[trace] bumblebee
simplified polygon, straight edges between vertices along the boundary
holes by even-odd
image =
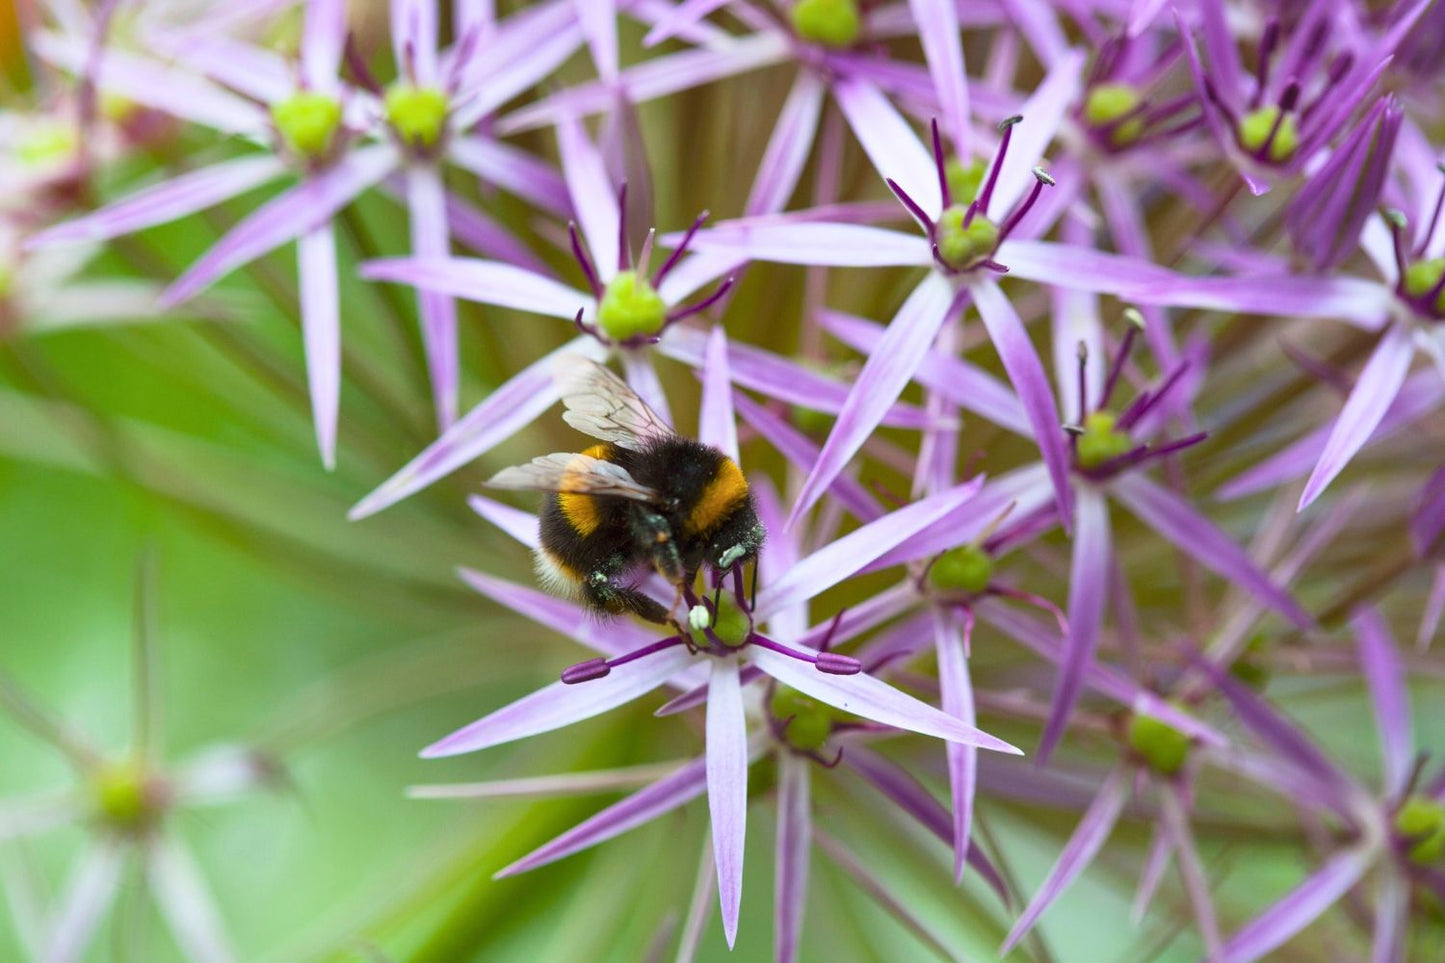
[[[535,555],[538,578],[555,592],[580,598],[595,610],[613,614],[632,613],[657,624],[672,625],[671,611],[638,589],[637,574],[649,567],[673,585],[680,597],[705,565],[720,577],[756,558],[765,536],[747,483],[738,465],[719,449],[676,434],[626,383],[600,364],[576,355],[564,356],[553,371],[565,408],[564,421],[600,441],[580,453],[554,453],[533,459],[529,464],[505,469],[490,480],[489,487],[547,492],[540,518],[540,543]]]

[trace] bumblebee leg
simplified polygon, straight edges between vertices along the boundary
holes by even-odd
[[[648,621],[665,625],[672,625],[668,610],[651,598],[635,589],[613,583],[609,573],[602,569],[591,573],[581,581],[581,592],[591,604],[612,614],[632,613]]]
[[[646,551],[655,570],[675,585],[682,585],[685,573],[680,554],[670,526],[662,516],[645,510],[633,513],[632,522],[633,535],[638,545]]]

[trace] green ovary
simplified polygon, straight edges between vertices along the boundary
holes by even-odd
[[[987,170],[987,164],[982,159],[975,159],[966,164],[954,157],[945,164],[945,176],[953,202],[965,205],[970,203],[977,197]]]
[[[1165,776],[1172,776],[1179,772],[1187,758],[1190,745],[1189,737],[1173,727],[1152,717],[1136,714],[1130,718],[1127,735],[1129,745],[1154,771]]]
[[[1404,273],[1403,286],[1406,294],[1415,298],[1423,298],[1440,282],[1445,273],[1445,258],[1435,258],[1410,264]],[[1435,314],[1445,316],[1445,290],[1442,290],[1431,306]]]
[[[992,576],[994,564],[990,555],[980,547],[973,545],[963,545],[950,550],[938,558],[928,571],[930,582],[939,589],[978,593],[987,588]]]
[[[710,628],[716,639],[729,648],[739,648],[748,641],[751,631],[751,624],[747,616],[730,596],[724,595],[719,598],[717,613],[710,617],[705,606],[696,606],[690,616],[694,644],[700,648],[707,648],[712,644],[704,632],[703,628]]]
[[[272,120],[285,145],[299,156],[313,159],[323,157],[331,150],[341,123],[341,105],[337,99],[329,95],[313,92],[299,92],[273,105],[271,109]]]
[[[785,741],[794,748],[806,752],[817,751],[823,747],[837,720],[835,710],[828,706],[785,686],[779,686],[770,706],[772,715],[780,723],[787,723],[783,732]]]
[[[1093,127],[1105,128],[1135,111],[1141,103],[1140,93],[1132,87],[1124,84],[1101,84],[1091,90],[1085,102],[1083,112],[1085,120]],[[1136,116],[1115,125],[1108,133],[1109,142],[1114,146],[1125,146],[1137,140],[1143,130],[1143,121]]]
[[[387,90],[385,98],[385,111],[388,122],[406,144],[419,147],[432,147],[439,141],[443,133],[450,106],[447,96],[439,89],[397,83]]]
[[[965,227],[967,207],[963,205],[952,205],[941,214],[936,229],[936,238],[939,254],[944,263],[955,269],[962,270],[972,268],[993,254],[999,242],[999,228],[979,212]]]
[[[1281,119],[1282,109],[1276,105],[1268,105],[1246,114],[1239,122],[1238,133],[1239,142],[1248,152],[1258,155],[1268,142],[1267,159],[1274,163],[1282,163],[1290,159],[1298,148],[1300,136],[1296,116],[1290,112],[1284,112]],[[1274,129],[1278,120],[1278,131]]]
[[[1082,434],[1077,439],[1077,460],[1080,467],[1090,469],[1123,455],[1133,449],[1134,443],[1128,433],[1116,427],[1117,419],[1113,414],[1106,412],[1095,412],[1085,418]]]
[[[1395,829],[1411,843],[1408,854],[1411,861],[1423,866],[1438,863],[1445,854],[1445,805],[1423,796],[1412,796],[1404,803],[1396,814]]]
[[[156,815],[155,803],[150,794],[144,771],[137,764],[122,763],[105,767],[92,777],[91,789],[97,814],[105,824],[122,831],[132,831],[142,828]]]
[[[648,337],[658,334],[666,324],[666,305],[648,280],[631,270],[620,272],[608,283],[599,305],[598,320],[601,331],[612,341],[625,341],[639,337]]]
[[[858,38],[861,27],[861,18],[856,0],[800,0],[791,9],[791,19],[795,30],[801,38],[825,46],[836,48],[844,48],[852,46]]]

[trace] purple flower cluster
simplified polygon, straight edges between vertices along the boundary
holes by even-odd
[[[153,14],[115,25],[61,5],[26,37],[37,57],[75,78],[82,133],[51,172],[28,171],[24,189],[52,202],[0,221],[0,333],[177,309],[225,276],[294,239],[310,400],[323,463],[336,461],[345,303],[336,247],[337,222],[358,199],[380,194],[405,211],[409,256],[367,260],[359,279],[414,287],[438,436],[351,510],[360,521],[509,444],[517,450],[565,392],[552,374],[564,355],[617,363],[644,406],[685,435],[697,408],[697,437],[740,463],[768,536],[759,558],[678,586],[641,564],[632,583],[676,616],[668,627],[615,618],[494,573],[461,569],[462,580],[494,603],[575,640],[590,653],[546,688],[496,709],[423,750],[426,758],[468,753],[576,724],[665,688],[657,724],[700,730],[700,755],[673,765],[412,790],[427,797],[636,790],[501,872],[515,875],[601,843],[707,795],[715,878],[703,877],[693,913],[716,893],[729,946],[739,924],[749,812],[776,810],[775,958],[798,958],[813,847],[858,862],[817,820],[817,784],[856,779],[952,849],[955,880],[974,870],[1012,907],[1016,883],[973,829],[978,800],[1045,798],[1081,813],[1053,868],[1014,917],[1002,953],[1018,945],[1128,818],[1154,823],[1138,872],[1141,915],[1175,864],[1205,959],[1238,963],[1267,958],[1335,907],[1375,963],[1425,958],[1445,907],[1445,773],[1414,740],[1441,732],[1441,706],[1411,719],[1406,680],[1417,663],[1392,638],[1407,623],[1425,652],[1445,610],[1445,457],[1438,418],[1445,394],[1445,83],[1440,1],[1096,0],[552,0],[510,5],[468,0],[391,0],[388,55],[359,32],[361,2],[307,0],[296,49],[281,54],[263,30],[281,4],[139,5]],[[788,76],[780,110],[741,118],[768,134],[760,158],[730,160],[745,201],[734,211],[649,174],[648,141],[690,134],[638,122],[648,103],[781,74]],[[1239,925],[1223,921],[1194,823],[1202,796],[1223,786],[1280,807],[1311,826],[1304,881]],[[1264,671],[1343,650],[1378,718],[1382,780],[1366,780],[1334,760],[1272,701]],[[284,181],[163,290],[68,282],[96,246],[218,205]],[[460,302],[557,319],[557,342],[463,413]],[[199,148],[183,169],[87,211],[92,176],[159,135],[158,117],[244,146]],[[1387,579],[1311,578],[1312,566],[1366,513],[1378,548],[1401,556]],[[768,296],[765,344],[738,336],[731,307],[745,287],[784,275],[765,261],[808,276],[802,305]],[[474,510],[524,547],[540,547],[534,512],[476,495]],[[901,277],[888,318],[866,318],[840,292]],[[650,223],[663,190],[703,213],[688,227]],[[974,669],[979,647],[1023,646],[1028,658],[995,674]],[[125,102],[125,125],[96,104]],[[906,732],[943,740],[933,752]]]

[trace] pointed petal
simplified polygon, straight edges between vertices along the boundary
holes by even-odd
[[[1377,330],[1389,315],[1393,298],[1391,288],[1378,282],[1350,277],[1323,278],[1297,275],[1255,275],[1244,277],[1189,278],[1180,276],[1150,283],[1147,277],[1136,274],[1129,277],[1125,298],[1144,303],[1283,317],[1308,317],[1339,318],[1367,330]],[[1013,250],[1013,242],[1007,242],[1001,247]]]
[[[1015,129],[1005,164],[1001,170],[990,205],[990,216],[1000,217],[1012,209],[1034,182],[1033,167],[1044,163],[1044,151],[1059,131],[1067,111],[1078,99],[1084,56],[1082,50],[1070,50],[1051,65],[1048,73],[1019,111],[1024,119]]]
[[[953,143],[955,156],[969,157],[968,145],[970,113],[968,83],[963,51],[960,40],[960,27],[957,6],[952,0],[909,0],[917,28],[917,32],[941,107],[942,127]]]
[[[1008,267],[1010,276],[1032,280],[1048,285],[1115,295],[1123,300],[1138,300],[1153,292],[1158,298],[1154,303],[1173,304],[1173,300],[1157,293],[1171,290],[1173,273],[1146,260],[1099,251],[1092,248],[1047,241],[1007,240],[1000,246],[995,258]],[[1180,285],[1189,283],[1189,279],[1182,279]]]
[[[303,234],[298,240],[298,265],[302,328],[308,380],[316,437],[323,464],[328,471],[334,468],[341,379],[341,349],[340,310],[334,230],[330,223]]]
[[[970,727],[977,724],[964,640],[956,619],[951,612],[937,607],[934,611],[934,626],[939,678],[943,710]],[[974,796],[977,784],[977,748],[949,742],[946,746],[952,807],[955,882],[962,881],[970,841]]]
[[[855,76],[836,81],[833,86],[834,95],[855,136],[862,145],[879,177],[892,180],[902,186],[926,213],[935,216],[943,209],[936,167],[931,154],[904,118],[877,87],[861,77]]]
[[[1098,793],[1037,892],[1008,935],[1000,950],[1000,956],[1006,955],[1032,928],[1041,916],[1087,867],[1109,836],[1127,800],[1130,771],[1120,766],[1111,772],[1100,787]]]
[[[754,179],[745,210],[748,216],[771,214],[784,209],[797,184],[813,145],[827,87],[821,78],[813,71],[803,70],[798,73],[773,130]]]
[[[557,138],[563,173],[577,218],[596,268],[604,282],[616,273],[619,256],[619,225],[618,190],[607,173],[602,155],[589,139],[580,121],[574,115],[560,118],[557,124]]]
[[[306,86],[315,90],[331,90],[336,84],[346,32],[346,9],[344,0],[309,0],[305,8],[301,47],[302,74]]]
[[[26,243],[29,248],[112,238],[170,221],[207,208],[259,186],[281,175],[285,169],[283,162],[274,155],[258,155],[225,161],[168,179],[134,193],[99,210],[36,234]]]
[[[363,279],[401,283],[465,299],[572,321],[579,308],[592,305],[592,297],[533,271],[500,262],[458,257],[376,259],[362,265],[359,272]]]
[[[113,903],[120,886],[124,851],[115,841],[100,841],[87,848],[69,879],[55,915],[52,919],[40,959],[45,963],[74,963],[82,958],[86,948],[104,916]]]
[[[810,664],[757,646],[749,646],[749,659],[765,672],[784,684],[818,700],[875,722],[947,740],[999,752],[1021,754],[1021,750],[920,701],[866,673],[844,676],[822,673]]]
[[[571,215],[572,209],[565,181],[552,166],[515,146],[475,134],[454,136],[448,141],[447,158],[489,182],[495,184],[532,203],[547,212],[565,217]]]
[[[1363,607],[1354,613],[1351,622],[1357,641],[1359,661],[1372,699],[1381,745],[1386,789],[1391,796],[1404,791],[1413,762],[1414,752],[1405,668],[1396,644],[1385,622],[1376,610],[1370,607]]]
[[[616,0],[574,0],[579,22],[587,39],[593,62],[601,79],[605,82],[611,83],[616,81],[618,72],[618,46],[616,24]]]
[[[1249,963],[1262,958],[1305,928],[1342,897],[1361,877],[1372,862],[1374,854],[1367,849],[1350,849],[1339,853],[1292,891],[1237,933],[1224,947],[1224,960],[1228,963]]]
[[[916,288],[888,325],[877,350],[866,360],[817,460],[803,483],[789,517],[787,527],[791,527],[813,506],[877,428],[884,414],[898,399],[932,344],[944,322],[954,308],[954,292],[940,275],[930,272]]]
[[[643,40],[644,47],[652,47],[678,34],[683,30],[699,23],[705,17],[731,0],[682,0],[676,6],[670,7],[664,15],[658,18]]]
[[[260,207],[229,232],[183,274],[163,295],[163,306],[177,304],[195,295],[220,277],[293,238],[326,222],[357,195],[381,180],[396,163],[395,149],[388,145],[377,145],[356,150],[334,166],[285,192]]]
[[[1111,491],[1130,511],[1164,537],[1220,576],[1244,589],[1301,628],[1309,628],[1314,621],[1285,590],[1275,585],[1269,578],[1232,539],[1174,493],[1137,473],[1127,473],[1111,482]]]
[[[1058,405],[1041,362],[1016,311],[993,280],[983,280],[972,287],[974,302],[1003,365],[1025,409],[1056,494],[1061,519],[1066,531],[1071,527],[1073,495],[1069,478],[1069,461],[1060,422]]]
[[[583,336],[572,341],[524,369],[490,395],[409,463],[350,510],[348,517],[353,521],[369,516],[424,488],[484,454],[529,423],[559,399],[551,373],[553,363],[560,355],[575,353],[600,361],[606,353],[594,338]]]
[[[1048,720],[1039,746],[1039,759],[1047,760],[1063,734],[1083,686],[1088,669],[1093,664],[1105,608],[1108,574],[1113,563],[1112,539],[1107,501],[1102,493],[1090,485],[1079,488],[1068,596],[1068,637]]]
[[[541,592],[527,586],[501,579],[467,568],[460,568],[457,573],[470,587],[507,609],[579,642],[605,656],[611,657],[624,654],[656,640],[656,630],[630,621],[602,622],[595,613],[574,602]],[[536,528],[536,518],[532,515],[532,525]]]
[[[833,541],[796,564],[781,578],[759,592],[754,612],[757,619],[763,621],[775,612],[814,596],[846,579],[904,540],[934,524],[974,496],[981,486],[981,478],[907,505]]]
[[[783,751],[778,754],[778,821],[775,868],[775,901],[774,960],[778,963],[797,963],[807,893],[812,830],[810,787],[811,762],[791,752]]]
[[[482,799],[526,796],[553,797],[607,793],[651,784],[660,779],[677,774],[687,765],[687,761],[654,764],[643,764],[606,770],[466,783],[454,783],[407,786],[406,797],[413,799]]]
[[[932,263],[927,240],[921,236],[863,225],[779,221],[772,218],[723,222],[711,229],[697,232],[689,246],[690,250],[725,253],[741,259],[805,265],[852,267],[924,266]],[[660,240],[665,244],[677,244],[681,235],[669,235]]]
[[[68,788],[60,791],[47,791],[9,798],[0,803],[0,842],[34,835],[58,826],[79,822],[87,815],[87,808],[74,790]]]
[[[213,901],[200,870],[190,853],[171,835],[163,835],[150,846],[147,862],[148,881],[162,915],[186,958],[197,963],[228,963],[235,958],[227,940],[218,910]]]
[[[439,429],[445,431],[456,419],[458,402],[459,368],[455,305],[450,296],[434,290],[422,289],[418,293],[423,340]],[[446,195],[439,170],[431,165],[413,165],[408,169],[406,187],[413,253],[419,258],[445,260],[450,253]]]
[[[539,525],[536,513],[523,511],[479,495],[470,495],[467,504],[475,511],[525,547],[536,549],[539,544]]]
[[[653,410],[666,424],[674,424],[667,397],[653,365],[651,352],[640,349],[624,349],[619,353],[627,383]]]
[[[701,373],[703,385],[698,438],[704,443],[721,450],[736,462],[739,458],[736,419],[733,408],[726,334],[720,324],[709,335],[704,366]]]
[[[1375,926],[1372,944],[1371,963],[1404,963],[1408,936],[1410,905],[1410,895],[1408,883],[1399,873],[1388,870],[1380,874],[1376,899]]]
[[[1206,947],[1207,959],[1219,959],[1222,942],[1218,928],[1217,917],[1209,887],[1189,823],[1183,789],[1177,784],[1169,784],[1161,794],[1162,824],[1172,838],[1185,888]]]
[[[739,664],[734,658],[716,658],[713,663],[709,687],[706,721],[706,764],[708,797],[721,912],[726,940],[730,949],[735,941],[740,909],[745,841],[748,757],[746,723],[739,679]]]
[[[429,0],[395,0],[390,4],[391,18],[391,32],[395,61],[406,73],[413,74],[414,82],[426,86],[437,83],[437,52],[438,34],[437,5]]]
[[[615,668],[605,677],[574,685],[558,682],[541,689],[470,724],[427,747],[421,752],[422,758],[435,758],[471,752],[547,732],[588,719],[631,701],[651,691],[690,666],[694,657],[681,645]]]
[[[698,759],[647,787],[623,799],[498,872],[496,878],[515,875],[550,863],[608,840],[659,817],[702,795],[707,786],[704,760]]]
[[[1414,356],[1414,346],[1408,325],[1396,324],[1388,328],[1359,376],[1332,430],[1319,461],[1306,484],[1299,506],[1301,510],[1313,502],[1368,441],[1401,389]]]

